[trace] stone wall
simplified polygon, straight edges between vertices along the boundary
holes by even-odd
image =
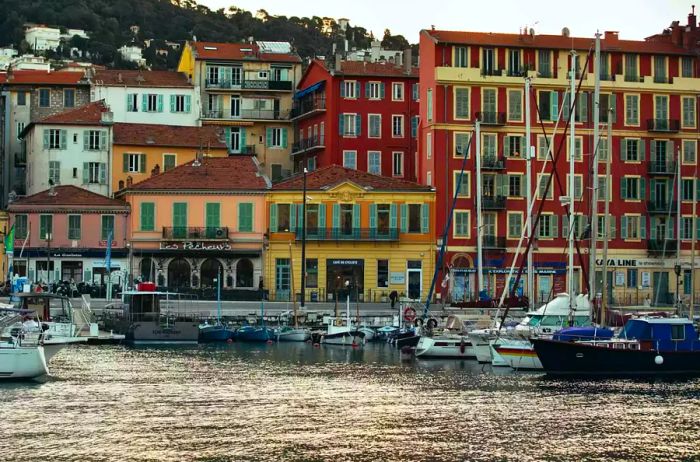
[[[35,122],[49,116],[86,105],[90,102],[90,90],[89,86],[55,86],[53,87],[37,87],[32,90],[31,105],[31,121]],[[70,88],[75,89],[75,97],[74,108],[64,108],[64,88]],[[50,92],[50,107],[39,107],[39,88],[49,88]]]

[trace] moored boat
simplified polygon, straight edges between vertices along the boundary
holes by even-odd
[[[416,347],[415,353],[416,357],[427,358],[444,358],[467,359],[475,359],[475,353],[471,341],[467,335],[447,335],[443,335],[431,337],[425,336],[421,337]]]
[[[308,328],[304,328],[285,326],[275,329],[274,334],[277,341],[284,341],[305,342],[311,338],[311,332]]]
[[[235,339],[239,341],[246,342],[266,342],[274,339],[274,332],[270,329],[266,327],[262,326],[244,326],[240,328],[236,331]]]

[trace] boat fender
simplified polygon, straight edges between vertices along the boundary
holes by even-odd
[[[415,326],[417,326],[418,327],[423,325],[423,319],[419,318],[415,320]]]
[[[404,321],[410,322],[414,321],[416,318],[416,311],[413,307],[408,307],[404,309],[403,317],[404,316]]]
[[[233,343],[233,341],[230,337],[228,340],[227,338],[227,343],[229,344]]]
[[[463,354],[464,354],[466,349],[466,345],[464,339],[462,339],[460,343],[460,353]]]
[[[316,348],[320,348],[320,343],[313,343],[313,347]]]
[[[427,321],[427,327],[431,329],[435,328],[438,326],[438,322],[436,319],[432,318]]]
[[[267,340],[266,344],[267,343],[269,345],[273,344],[274,343],[273,340]]]
[[[654,361],[656,365],[661,365],[664,363],[664,359],[661,355],[657,355],[656,357],[655,355]]]

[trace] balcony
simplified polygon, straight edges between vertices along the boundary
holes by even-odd
[[[502,76],[504,70],[502,69],[486,68],[482,68],[481,71],[481,75],[484,76]]]
[[[664,256],[662,257],[674,256],[676,253],[676,247],[677,247],[675,239],[651,239],[647,241],[647,248],[649,256]]]
[[[505,169],[505,159],[500,159],[495,156],[489,156],[482,156],[481,163],[481,168],[491,170],[501,170]]]
[[[541,78],[556,78],[556,76],[552,71],[551,69],[540,68],[537,72],[537,76]]]
[[[678,204],[677,201],[662,201],[659,200],[655,201],[647,201],[647,210],[649,214],[674,214],[677,212],[677,208]]]
[[[480,120],[482,125],[505,125],[506,121],[506,112],[477,112],[475,115],[476,118]]]
[[[648,175],[674,175],[676,171],[676,162],[672,161],[653,160],[653,159],[649,161],[648,168]]]
[[[228,235],[229,231],[228,227],[164,227],[162,231],[162,240],[228,240]]]
[[[501,237],[490,235],[486,235],[482,237],[482,245],[483,249],[488,250],[505,250],[506,246],[506,237]]]
[[[624,77],[624,81],[626,82],[643,83],[644,81],[644,77],[637,74],[625,74]]]
[[[220,79],[205,79],[205,88],[212,89],[240,89],[241,85],[241,80],[235,81],[226,80]]]
[[[308,227],[306,234],[306,240],[311,241],[373,241],[386,242],[399,240],[399,232],[398,228],[379,229],[353,228],[314,228]],[[302,236],[302,232],[301,228],[297,228],[295,234],[295,240],[301,240]]]
[[[600,80],[603,81],[615,81],[615,76],[614,74],[606,73],[601,73],[600,76]]]
[[[672,77],[655,75],[653,78],[653,82],[656,83],[667,84],[671,84],[673,83],[673,79]]]
[[[203,113],[203,118],[212,119],[222,119],[223,117],[223,110],[204,110]]]
[[[219,80],[213,80],[205,79],[205,88],[210,89],[260,90],[292,91],[292,82],[280,80],[251,79],[235,80],[233,81],[217,79]]]
[[[679,131],[680,127],[680,121],[677,119],[647,119],[647,131],[656,132],[675,133]]]
[[[505,210],[506,206],[506,196],[482,196],[481,203],[482,209],[487,210]]]
[[[247,146],[242,146],[237,150],[230,150],[229,153],[231,155],[255,155],[256,151],[255,149],[255,145],[251,145]]]
[[[286,111],[267,109],[242,109],[239,116],[230,116],[234,119],[237,118],[244,119],[267,120],[288,120],[290,115],[290,111]]]
[[[292,146],[292,155],[310,152],[312,151],[319,150],[324,148],[324,142],[322,138],[318,136],[312,136],[312,137],[303,139],[298,141],[294,142]]]
[[[299,118],[308,114],[316,112],[322,112],[326,110],[326,98],[316,98],[314,99],[308,99],[299,101],[295,104],[291,114],[292,119]]]

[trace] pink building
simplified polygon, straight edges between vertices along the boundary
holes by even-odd
[[[126,236],[129,207],[127,203],[100,195],[75,186],[56,186],[53,190],[49,189],[13,202],[9,205],[10,223],[15,226],[14,272],[33,281],[53,282],[59,280],[105,284],[106,267],[105,260],[107,245],[110,233],[112,234],[111,266],[113,282],[121,282],[127,267],[127,255]]]

